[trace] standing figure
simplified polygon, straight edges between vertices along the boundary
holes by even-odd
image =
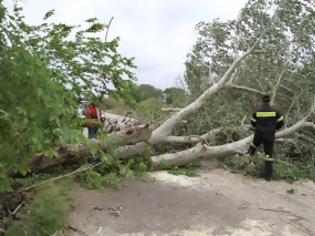
[[[273,148],[275,137],[275,131],[283,126],[284,122],[284,117],[274,108],[270,106],[270,95],[262,95],[262,104],[253,114],[251,118],[251,123],[254,128],[254,137],[251,143],[248,151],[249,155],[253,156],[261,143],[263,144],[264,148],[264,152],[266,156],[264,159],[265,161],[265,180],[270,181],[272,177],[273,158],[272,157]]]
[[[99,109],[95,106],[95,104],[91,102],[87,107],[85,112],[86,120],[86,126],[88,129],[88,138],[95,138],[98,130],[98,127],[101,121],[100,113]]]

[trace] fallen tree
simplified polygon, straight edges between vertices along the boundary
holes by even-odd
[[[208,141],[215,138],[216,134],[220,133],[223,129],[217,128],[209,131],[203,135],[175,136],[170,135],[174,126],[182,120],[202,106],[217,93],[222,89],[231,85],[235,75],[233,72],[242,61],[251,54],[258,43],[260,39],[258,39],[250,49],[245,52],[241,57],[235,60],[220,80],[209,88],[198,98],[193,102],[176,113],[169,118],[158,127],[153,130],[149,125],[135,126],[128,129],[126,128],[108,135],[107,142],[93,141],[105,151],[108,145],[114,144],[118,147],[114,151],[116,158],[130,158],[141,154],[148,147],[163,143],[179,143],[192,144],[197,143],[196,146],[186,150],[173,153],[168,153],[150,157],[153,168],[158,168],[162,162],[168,165],[185,165],[201,157],[214,158],[229,156],[236,154],[245,154],[252,139],[252,135],[235,142],[214,146],[209,145]],[[37,156],[31,161],[30,166],[32,170],[38,170],[47,167],[51,165],[82,158],[82,156],[90,156],[90,160],[95,160],[84,146],[74,150],[67,146],[63,146],[58,152],[62,154],[60,157],[47,160],[42,156]],[[307,121],[314,112],[315,107],[314,103],[308,114],[294,124],[276,134],[276,138],[283,138],[289,136],[302,129],[307,128],[315,129],[314,123]],[[110,121],[105,128],[114,126],[119,127],[128,127],[131,121],[132,125],[137,123],[135,119],[107,114],[107,117],[115,117],[110,125]],[[124,121],[128,121],[128,125],[124,125]]]
[[[100,161],[100,156],[93,154],[87,146],[81,144],[80,146],[63,145],[57,149],[57,155],[52,157],[48,157],[42,154],[35,155],[28,164],[29,169],[34,172],[38,172],[46,169],[52,166],[68,163],[72,164],[75,163],[81,163],[85,160],[91,162]],[[131,127],[127,129],[111,133],[107,136],[105,141],[96,140],[92,140],[92,144],[94,145],[102,151],[107,152],[115,146],[122,146],[113,151],[117,154],[117,157],[122,158],[127,154],[125,153],[130,153],[130,150],[122,152],[121,150],[128,146],[134,144],[137,148],[140,144],[135,144],[147,140],[150,138],[152,131],[152,127],[148,124]]]
[[[81,131],[81,121],[76,120],[79,106],[77,98],[86,92],[84,87],[75,79],[79,76],[91,92],[95,88],[89,81],[90,77],[99,78],[104,86],[102,94],[109,90],[106,86],[111,80],[115,85],[118,93],[128,94],[129,81],[124,80],[120,70],[131,78],[132,61],[115,54],[108,54],[110,43],[97,41],[97,45],[101,45],[96,54],[101,54],[105,62],[118,57],[117,65],[103,65],[99,58],[94,58],[96,63],[90,66],[90,59],[81,64],[79,58],[93,58],[93,50],[84,50],[88,47],[94,48],[94,41],[88,36],[71,41],[54,28],[62,28],[61,32],[70,31],[63,25],[48,26],[44,24],[29,35],[25,31],[26,39],[22,42],[14,42],[15,34],[23,36],[24,28],[11,32],[4,29],[0,39],[8,56],[1,58],[4,66],[1,71],[5,78],[15,77],[14,71],[22,71],[20,80],[25,79],[23,75],[31,70],[34,78],[41,78],[37,82],[46,81],[40,90],[33,83],[29,89],[30,99],[13,100],[12,104],[8,102],[0,112],[0,126],[5,128],[0,146],[0,152],[5,154],[5,167],[17,170],[26,163],[31,171],[40,171],[54,165],[69,162],[80,162],[81,158],[92,162],[100,159],[100,153],[109,153],[119,159],[134,158],[144,153],[147,148],[154,149],[154,155],[149,158],[153,167],[159,168],[163,162],[169,165],[183,165],[200,158],[214,158],[245,153],[252,138],[248,129],[250,115],[258,98],[267,91],[272,95],[272,101],[285,112],[286,128],[276,134],[276,138],[283,138],[306,129],[314,130],[314,106],[310,98],[315,92],[315,49],[312,35],[315,30],[314,11],[307,1],[279,3],[275,1],[266,2],[253,0],[247,3],[237,20],[225,22],[215,21],[210,23],[200,22],[196,27],[200,36],[186,62],[185,80],[188,91],[187,99],[190,103],[181,108],[163,110],[163,117],[168,116],[161,123],[151,119],[150,125],[139,124],[138,119],[104,113],[105,120],[104,129],[109,133],[105,139],[95,140],[88,142],[76,138]],[[43,46],[38,43],[34,44],[27,42],[35,35],[40,39],[45,31],[61,38],[55,49],[48,43]],[[0,94],[5,94],[11,89],[18,94],[26,88],[23,82],[10,87],[12,80],[4,80],[5,84]],[[34,154],[59,146],[56,153],[48,158],[45,153],[39,154],[29,160]],[[313,140],[314,131],[300,134],[305,140]],[[23,63],[28,68],[20,68],[16,62],[24,58],[33,63]],[[12,45],[25,43],[25,51],[17,51]],[[84,31],[78,31],[78,36],[93,29],[96,23],[91,19],[91,28]],[[47,64],[35,54],[44,51]],[[55,54],[55,50],[61,50],[60,45],[64,45],[64,52]],[[71,81],[74,91],[65,89]],[[10,17],[6,17],[5,24],[10,27]],[[33,113],[29,112],[35,109],[34,103],[41,108]],[[71,45],[79,45],[75,54]],[[162,144],[172,149],[158,149]],[[88,67],[90,71],[78,75],[78,71],[85,71]],[[70,68],[64,76],[62,68]],[[15,160],[15,156],[21,156],[21,162]],[[116,74],[121,75],[118,80],[114,80]],[[178,131],[178,126],[188,128]],[[78,63],[72,68],[73,61]],[[99,151],[93,152],[95,146]],[[75,145],[69,145],[74,140]],[[47,84],[49,89],[44,89]]]

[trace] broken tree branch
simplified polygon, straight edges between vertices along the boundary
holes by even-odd
[[[108,33],[112,22],[114,18],[115,17],[111,17],[111,18],[107,26],[105,37],[105,42],[107,42],[108,37]]]
[[[207,141],[211,139],[214,139],[216,134],[220,133],[223,130],[219,128],[210,131],[202,135],[198,135],[182,136],[168,136],[163,139],[163,142],[172,143],[191,144],[200,142]]]
[[[168,153],[157,156],[151,157],[151,162],[153,167],[158,168],[161,162],[167,165],[184,165],[189,163],[202,157],[213,158],[228,156],[236,154],[245,154],[248,148],[249,143],[252,141],[253,135],[250,136],[235,142],[229,143],[223,145],[213,146],[208,146],[204,144],[199,143],[195,146],[189,149],[182,151],[174,153]],[[302,119],[290,127],[276,133],[276,138],[283,138],[289,136],[298,131],[304,128],[311,128],[315,129],[315,124],[311,122],[307,122],[307,116]]]
[[[161,111],[164,112],[177,112],[181,110],[183,108],[161,108]]]
[[[245,86],[238,85],[233,83],[227,83],[227,87],[235,88],[236,89],[243,90],[257,94],[263,95],[265,93],[256,89]]]
[[[146,143],[144,142],[140,142],[133,145],[128,145],[119,147],[114,150],[114,156],[120,159],[125,159],[133,156],[140,155],[143,153],[144,153],[145,149],[149,147],[150,146]]]
[[[33,185],[26,187],[27,188],[18,189],[17,192],[22,192],[27,191],[31,189],[36,188],[44,184],[48,183],[53,182],[60,179],[73,175],[84,172],[93,168],[94,168],[102,163],[103,162],[97,162],[99,163],[86,164],[88,165],[80,166],[79,168],[72,172],[62,175],[52,178],[49,179]]]
[[[273,91],[270,104],[273,105],[275,104],[276,96],[277,92],[279,87],[284,74],[286,71],[288,63],[288,60],[283,67],[283,68],[279,76],[276,84],[273,90]]]
[[[259,38],[252,47],[248,49],[245,53],[232,63],[229,68],[218,82],[213,84],[210,88],[205,91],[202,95],[193,102],[172,116],[156,129],[153,132],[151,137],[149,141],[152,144],[159,143],[167,136],[171,133],[174,126],[181,120],[201,107],[207,100],[213,96],[222,88],[223,88],[234,71],[238,66],[246,57],[250,55],[260,40]]]

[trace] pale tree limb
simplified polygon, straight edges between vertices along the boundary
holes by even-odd
[[[151,163],[153,167],[158,168],[161,162],[167,165],[184,165],[196,160],[202,157],[208,157],[215,158],[219,157],[232,155],[237,153],[241,153],[245,152],[242,149],[252,140],[252,135],[248,137],[243,139],[236,142],[215,146],[208,146],[204,144],[199,143],[195,146],[189,149],[182,151],[174,153],[168,153],[157,156],[151,157]]]
[[[229,143],[223,145],[213,146],[208,146],[204,144],[199,143],[195,146],[187,150],[182,151],[174,153],[169,153],[157,156],[151,157],[151,162],[153,167],[158,168],[161,162],[167,165],[184,165],[189,163],[202,157],[213,158],[223,157],[232,155],[237,154],[245,154],[251,141],[252,141],[253,135],[250,136],[235,142]],[[300,130],[304,128],[311,128],[315,129],[315,124],[306,120],[309,116],[309,114],[290,127],[276,133],[276,138],[283,138],[291,135]]]
[[[201,107],[206,101],[217,93],[225,85],[232,74],[237,67],[246,57],[250,55],[260,40],[259,38],[252,47],[247,50],[243,55],[233,62],[229,68],[218,82],[213,84],[210,88],[205,91],[200,97],[177,113],[172,116],[163,123],[163,124],[153,131],[152,135],[149,141],[152,144],[159,143],[167,136],[171,133],[174,126],[181,120]]]
[[[210,131],[202,135],[182,136],[168,136],[162,141],[169,143],[190,144],[192,144],[200,142],[207,142],[210,140],[214,139],[216,134],[220,133],[223,130],[219,128]],[[140,142],[132,145],[127,145],[119,147],[114,150],[114,156],[120,159],[126,159],[134,156],[141,155],[145,150],[147,148],[151,145],[145,142]]]
[[[146,148],[150,147],[149,146],[147,143],[143,142],[140,142],[133,145],[127,145],[119,147],[114,150],[114,156],[120,159],[125,159],[139,155],[143,154]]]
[[[297,145],[296,141],[292,139],[288,138],[279,138],[275,140],[275,141],[279,142],[290,143],[296,145]]]
[[[226,83],[226,85],[230,83],[233,83],[234,80],[238,71],[238,70],[237,66],[234,71],[230,77],[229,81]]]
[[[198,135],[182,136],[168,136],[164,138],[161,142],[174,143],[187,144],[191,144],[206,141],[210,140],[215,138],[215,135],[221,132],[222,130],[221,128],[217,128],[217,129],[210,130],[210,131],[202,135]]]
[[[308,122],[303,119],[293,125],[283,130],[276,133],[276,138],[280,138],[287,137],[298,131],[302,129],[307,128],[315,129],[315,124],[311,122]]]
[[[241,126],[244,126],[245,124],[245,122],[247,117],[248,116],[244,115],[241,121]]]
[[[139,123],[136,119],[129,117],[125,116],[121,116],[119,115],[106,112],[101,112],[101,117],[104,118],[103,129],[109,132],[127,129],[133,126],[135,126]]]
[[[109,29],[114,18],[115,17],[111,17],[111,18],[107,26],[107,28],[105,36],[105,42],[107,42],[108,35],[109,31]]]
[[[151,136],[153,129],[149,124],[144,124],[146,125],[138,125],[127,129],[112,133],[109,134],[104,144],[106,146],[105,147],[111,144],[113,144],[126,145],[140,142],[146,140],[148,140]],[[96,140],[95,139],[94,143],[102,145],[102,141]]]
[[[287,67],[288,63],[288,60],[283,67],[283,68],[279,76],[276,84],[273,90],[273,91],[270,103],[272,105],[276,104],[275,103],[277,92],[281,83],[281,81],[285,72],[286,72]]]
[[[254,88],[249,87],[235,84],[233,82],[235,77],[237,73],[237,68],[234,73],[232,75],[230,80],[226,83],[226,87],[229,87],[241,90],[245,90],[245,91],[254,93],[262,95],[265,93]]]
[[[161,111],[164,112],[177,112],[181,110],[183,108],[161,108]]]
[[[245,86],[238,85],[233,83],[229,83],[228,82],[227,87],[235,88],[236,89],[243,90],[257,94],[263,95],[264,93],[264,92],[257,90],[257,89]]]
[[[291,89],[287,87],[282,84],[279,85],[279,86],[288,92],[292,94],[294,94],[294,93]]]
[[[289,109],[288,109],[286,114],[285,117],[288,117],[288,115],[291,111],[292,107],[293,108],[296,98],[295,94],[294,93],[292,101],[290,105]],[[287,124],[285,124],[285,129],[287,126]]]

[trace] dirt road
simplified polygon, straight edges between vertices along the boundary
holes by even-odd
[[[202,170],[199,177],[175,176],[162,171],[153,174],[156,180],[152,183],[146,183],[134,180],[125,180],[122,191],[116,191],[109,189],[102,192],[88,190],[78,187],[75,190],[74,209],[69,218],[69,225],[80,231],[69,230],[69,235],[144,236],[244,236],[252,235],[257,236],[282,236],[315,235],[315,185],[310,182],[290,184],[283,182],[269,182],[231,173],[222,169],[213,169],[211,170]],[[293,189],[297,191],[293,194],[288,194],[286,190]]]

